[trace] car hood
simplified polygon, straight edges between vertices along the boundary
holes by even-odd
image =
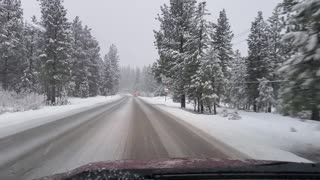
[[[276,162],[271,161],[247,160],[237,160],[223,159],[225,160],[208,158],[203,159],[193,158],[174,158],[176,159],[160,160],[129,160],[109,161],[97,162],[88,164],[80,167],[68,172],[50,176],[39,179],[44,180],[56,180],[67,179],[76,175],[83,172],[97,171],[108,170],[136,170],[157,169],[203,169],[226,168],[230,168],[250,166],[261,165],[265,165],[274,163]]]

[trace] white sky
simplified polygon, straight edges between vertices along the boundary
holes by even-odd
[[[83,23],[91,28],[93,34],[100,43],[102,58],[108,50],[108,47],[113,43],[117,45],[120,53],[120,61],[121,65],[143,66],[153,63],[158,57],[157,52],[154,46],[154,37],[153,30],[158,28],[159,25],[155,18],[160,11],[160,6],[169,0],[65,0],[64,4],[68,11],[68,17],[71,22],[75,16],[79,16]],[[257,15],[257,11],[263,11],[265,19],[270,16],[274,7],[283,0],[207,0],[207,7],[211,15],[209,19],[215,22],[219,15],[219,11],[225,8],[234,34],[237,35],[250,29],[251,23]],[[24,11],[24,16],[28,21],[33,14],[40,18],[39,2],[36,0],[21,0]],[[235,49],[240,49],[244,56],[247,54],[247,45],[246,40],[248,33],[234,39]]]

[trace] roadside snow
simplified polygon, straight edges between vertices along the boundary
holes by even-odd
[[[121,98],[121,96],[118,95],[114,96],[108,96],[110,97],[101,96],[93,97],[85,99],[77,98],[69,98],[70,105],[60,106],[45,106],[44,108],[37,110],[24,111],[24,112],[5,113],[0,115],[0,138],[9,134],[13,134],[23,130],[38,126],[55,120],[61,118],[89,109],[93,107],[109,103],[117,100]]]
[[[142,97],[140,98],[151,104],[158,105],[158,107],[165,111],[174,115],[188,123],[196,127],[213,136],[219,140],[231,146],[252,158],[252,159],[301,162],[311,162],[294,154],[296,152],[300,150],[316,149],[320,149],[320,123],[313,121],[302,121],[298,119],[282,116],[278,114],[258,113],[240,111],[238,112],[242,118],[241,120],[228,120],[228,118],[217,115],[206,115],[196,114],[177,108],[180,104],[174,103],[169,99],[165,102],[164,97],[160,97],[148,98]],[[188,109],[193,109],[192,105],[188,105]]]

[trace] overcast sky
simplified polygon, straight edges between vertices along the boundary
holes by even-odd
[[[108,47],[113,43],[119,48],[121,65],[143,66],[153,63],[158,57],[157,52],[154,46],[154,37],[153,30],[158,29],[159,25],[155,18],[160,11],[160,6],[169,0],[65,0],[64,4],[68,11],[68,17],[70,21],[76,16],[80,17],[84,24],[92,28],[92,33],[100,43],[102,57],[108,51]],[[257,11],[263,11],[265,19],[270,16],[274,7],[283,0],[207,0],[208,9],[211,14],[209,20],[216,22],[220,10],[225,9],[230,20],[231,26],[236,38],[234,39],[235,49],[240,49],[243,54],[247,55],[247,47],[245,39],[247,38],[248,33],[246,33],[250,27],[252,22],[257,15]],[[36,0],[21,0],[24,11],[24,16],[28,21],[33,14],[40,18],[39,2]]]

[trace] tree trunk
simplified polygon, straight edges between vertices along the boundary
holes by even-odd
[[[319,111],[320,111],[315,104],[312,109],[311,120],[313,120],[320,121],[320,115]]]
[[[205,113],[204,112],[204,105],[202,100],[201,102],[201,114]]]
[[[214,109],[214,115],[218,114],[217,113],[216,107],[216,103],[215,102],[213,107],[214,107],[213,111]]]
[[[45,88],[46,94],[45,93],[46,97],[46,105],[50,105],[51,99],[50,101],[51,96],[50,93],[50,89],[46,84]]]
[[[181,108],[183,108],[183,110],[186,106],[186,97],[183,93],[183,95],[181,95]]]
[[[203,95],[199,95],[198,98],[198,113],[200,113],[201,107],[201,101],[202,97],[201,96]]]
[[[198,98],[197,108],[197,112],[200,113],[200,98]]]
[[[51,104],[54,105],[55,105],[56,101],[56,87],[54,86],[52,86],[51,91]]]
[[[50,93],[50,97],[49,97],[51,105],[56,105],[56,89],[55,82],[52,82],[50,86],[50,90],[49,88]]]
[[[257,106],[255,103],[253,107],[254,112],[257,112],[258,111]]]
[[[270,113],[272,112],[272,108],[270,104],[268,107],[268,108],[267,112]]]
[[[8,90],[8,58],[5,58],[4,68],[3,75],[3,81],[2,84],[3,82],[2,86],[4,90]]]

